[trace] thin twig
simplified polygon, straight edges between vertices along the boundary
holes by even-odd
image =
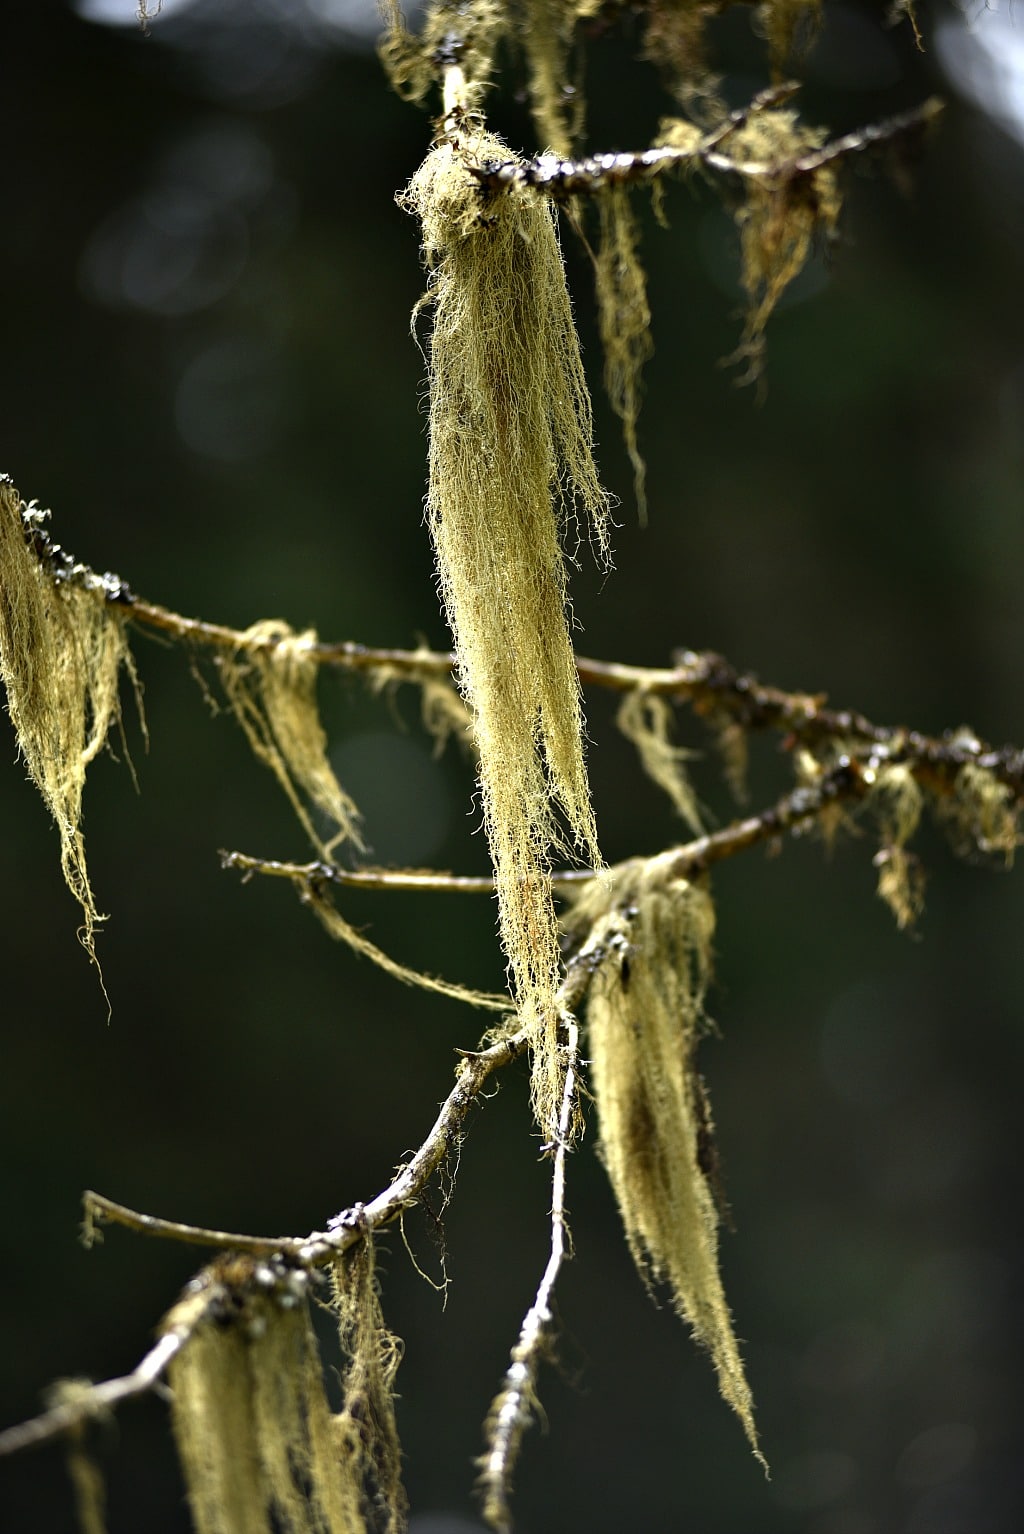
[[[928,787],[947,792],[960,768],[969,764],[990,771],[1018,797],[1024,796],[1024,750],[1011,745],[996,749],[961,730],[937,738],[900,726],[878,725],[859,712],[829,708],[825,695],[787,691],[761,682],[751,674],[740,671],[718,653],[681,650],[672,667],[645,667],[576,656],[576,666],[581,683],[616,692],[640,691],[692,703],[697,712],[732,722],[747,731],[777,730],[811,746],[830,737],[847,743],[852,751],[863,741],[885,749],[889,762],[906,761],[930,779]],[[387,671],[410,680],[450,676],[455,657],[447,652],[375,648],[349,642],[313,644],[308,653],[318,663],[355,671]],[[229,628],[185,618],[131,596],[119,603],[137,621],[190,642],[235,650],[269,645],[277,641],[256,640]],[[373,876],[368,872],[345,876],[343,882],[367,884]],[[483,889],[468,882],[451,888]]]
[[[502,1388],[491,1409],[488,1427],[488,1448],[483,1460],[481,1483],[484,1496],[484,1513],[488,1523],[501,1532],[512,1527],[509,1501],[512,1477],[524,1432],[529,1425],[535,1407],[537,1381],[544,1350],[555,1322],[552,1299],[555,1284],[569,1252],[565,1194],[566,1159],[571,1144],[573,1119],[576,1111],[579,1028],[574,1016],[564,1017],[566,1066],[552,1176],[551,1234],[549,1256],[533,1302],[523,1321]]]
[[[863,797],[871,786],[871,766],[847,757],[814,784],[795,788],[758,814],[738,820],[716,832],[708,833],[659,855],[671,877],[688,877],[760,843],[799,827],[837,803]],[[306,884],[325,880],[377,890],[424,891],[435,893],[492,893],[494,886],[491,877],[460,876],[444,873],[396,870],[347,871],[320,860],[304,864],[255,857],[247,854],[221,852],[223,866]],[[554,890],[569,889],[599,876],[594,869],[555,869],[550,876]],[[618,870],[645,860],[632,858],[603,872],[615,874]]]
[[[306,884],[325,881],[343,886],[374,890],[425,892],[493,893],[494,883],[491,876],[462,876],[440,871],[366,868],[349,870],[321,860],[300,864],[292,862],[259,858],[246,853],[221,851],[220,855],[223,868],[287,879]]]
[[[268,1255],[297,1246],[303,1238],[297,1237],[265,1238],[205,1228],[164,1219],[136,1211],[92,1190],[83,1193],[83,1240],[88,1247],[101,1237],[98,1227],[106,1223],[116,1224],[138,1233],[188,1244],[249,1252],[253,1255]]]
[[[0,1456],[12,1454],[41,1445],[76,1427],[85,1420],[101,1415],[131,1397],[145,1393],[154,1388],[190,1333],[186,1331],[173,1331],[163,1335],[130,1374],[87,1387],[76,1393],[75,1398],[62,1403],[37,1417],[0,1432]]]

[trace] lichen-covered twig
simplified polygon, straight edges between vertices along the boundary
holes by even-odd
[[[117,1223],[136,1232],[268,1258],[281,1257],[305,1270],[330,1264],[369,1232],[392,1222],[419,1197],[448,1154],[484,1084],[494,1072],[522,1053],[528,1041],[524,1030],[482,1051],[463,1055],[455,1084],[421,1146],[385,1189],[368,1203],[356,1205],[329,1220],[327,1229],[301,1237],[262,1238],[206,1229],[142,1214],[93,1192],[85,1194],[86,1231],[102,1220]],[[130,1397],[148,1392],[156,1385],[191,1332],[182,1321],[163,1336],[129,1375],[81,1388],[72,1398],[31,1420],[0,1433],[0,1457],[43,1444]],[[585,968],[573,967],[564,988],[566,998],[579,996],[588,978]],[[197,1313],[191,1327],[203,1317]]]
[[[306,1270],[330,1265],[366,1235],[395,1221],[405,1210],[415,1204],[456,1143],[475,1101],[491,1075],[521,1055],[529,1043],[525,1028],[480,1051],[463,1051],[453,1087],[419,1149],[398,1171],[390,1184],[369,1202],[356,1204],[334,1216],[323,1230],[300,1237],[260,1237],[207,1229],[145,1215],[94,1192],[85,1193],[86,1234],[94,1239],[98,1222],[116,1223],[139,1233],[248,1254],[249,1258],[279,1258]],[[169,1331],[129,1375],[83,1388],[74,1399],[0,1434],[0,1455],[11,1454],[50,1440],[126,1398],[153,1389],[187,1336]],[[585,946],[569,964],[558,996],[563,1017],[573,1013],[582,999],[600,956],[589,953]],[[575,1042],[567,1054],[567,1081],[575,1069]],[[567,1093],[576,1090],[570,1080]]]
[[[988,771],[1018,798],[1024,797],[1024,749],[1010,745],[995,749],[962,728],[937,738],[900,726],[879,725],[858,711],[830,708],[825,695],[788,691],[759,681],[715,652],[680,649],[670,667],[645,667],[575,655],[575,665],[581,683],[620,693],[637,692],[692,704],[697,713],[733,724],[745,732],[778,731],[812,748],[826,739],[881,748],[887,758],[910,761],[933,789],[947,788],[965,765]],[[99,591],[131,622],[194,646],[237,654],[272,649],[281,641],[261,626],[245,631],[185,616],[139,597],[115,574],[98,575],[52,541],[37,510],[23,506],[23,517],[31,513],[32,547],[59,583],[83,582],[91,591]],[[455,659],[451,652],[367,646],[354,641],[318,642],[308,645],[308,654],[317,664],[413,682],[450,678]],[[367,870],[343,875],[344,882],[371,884],[380,876],[393,888],[398,876]],[[458,887],[445,880],[444,888]]]
[[[509,1503],[512,1478],[522,1438],[536,1410],[537,1376],[556,1320],[552,1302],[555,1284],[569,1251],[565,1187],[566,1160],[573,1141],[573,1121],[577,1111],[577,1083],[579,1027],[573,1016],[564,1017],[564,1084],[553,1163],[550,1241],[549,1256],[534,1300],[524,1318],[501,1389],[492,1406],[487,1425],[487,1449],[480,1466],[485,1518],[496,1530],[507,1531],[512,1525]]]
[[[812,746],[828,738],[850,742],[869,743],[911,760],[932,776],[935,786],[949,781],[967,764],[989,771],[1019,797],[1024,797],[1024,750],[1011,744],[997,749],[961,729],[936,738],[904,727],[877,724],[858,711],[830,708],[825,695],[788,691],[762,682],[715,652],[680,650],[671,667],[646,667],[576,655],[576,668],[582,684],[621,693],[638,691],[692,704],[699,714],[718,717],[751,732],[777,731]],[[424,675],[439,679],[450,675],[454,657],[446,652],[369,647],[353,642],[314,645],[311,653],[319,663],[361,673],[384,669],[411,682]],[[238,648],[244,637],[232,629],[180,617],[170,611],[133,599],[127,605],[132,620],[205,646]]]
[[[795,89],[790,84],[765,93],[747,108],[732,115],[727,122],[706,136],[696,133],[687,145],[657,145],[639,152],[602,153],[571,161],[552,154],[541,154],[528,161],[485,159],[471,171],[483,189],[494,192],[513,185],[524,186],[560,201],[574,196],[598,194],[612,188],[650,182],[682,166],[698,164],[712,170],[750,180],[779,183],[810,175],[845,157],[884,146],[928,127],[944,108],[940,99],[932,97],[916,108],[826,142],[819,147],[777,159],[757,160],[730,155],[724,147],[729,135],[748,123],[754,111],[776,105]]]
[[[864,769],[847,757],[814,784],[795,788],[763,811],[681,844],[669,853],[675,875],[688,876],[747,849],[754,844],[777,837],[819,815],[829,806],[863,796],[871,785],[864,780]],[[486,876],[462,876],[441,872],[376,869],[351,871],[318,861],[302,864],[232,852],[222,854],[223,867],[289,880],[300,885],[320,880],[380,891],[423,891],[433,893],[493,893],[493,880]],[[592,869],[561,869],[552,872],[553,887],[571,888],[596,877]]]

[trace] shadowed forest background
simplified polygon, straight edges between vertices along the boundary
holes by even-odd
[[[723,1234],[722,1266],[774,1479],[767,1484],[682,1326],[643,1295],[590,1136],[569,1167],[575,1258],[559,1284],[562,1342],[541,1387],[549,1427],[528,1437],[516,1483],[521,1533],[1010,1534],[1023,1517],[1019,1108],[1024,1029],[1021,879],[954,861],[942,837],[926,829],[927,910],[909,938],[875,897],[872,838],[789,842],[775,859],[756,849],[716,870],[718,979],[709,1004],[724,1036],[703,1048],[736,1235]],[[54,512],[55,538],[152,601],[240,628],[264,616],[370,644],[446,646],[422,510],[426,446],[409,312],[423,288],[415,224],[392,201],[426,151],[430,120],[386,88],[362,0],[206,0],[170,5],[143,37],[130,0],[7,1],[0,24],[4,106],[0,467]],[[668,187],[665,232],[640,197],[656,340],[639,430],[649,469],[650,526],[639,528],[617,425],[602,395],[589,270],[571,237],[564,247],[595,398],[603,479],[621,499],[614,574],[603,579],[584,547],[571,585],[584,653],[660,665],[679,647],[715,649],[767,680],[929,732],[968,723],[989,742],[1024,741],[1019,662],[1024,644],[1024,149],[1012,131],[965,100],[986,27],[999,27],[1005,63],[1024,45],[1004,16],[924,9],[925,54],[908,28],[881,30],[882,6],[826,3],[824,33],[804,69],[803,116],[841,133],[943,93],[950,105],[908,187],[851,174],[839,248],[801,280],[770,327],[764,404],[718,363],[738,342],[740,300],[733,226],[698,179]],[[379,1189],[426,1129],[480,1023],[448,1002],[408,991],[328,940],[286,888],[220,871],[218,848],[304,859],[302,833],[228,717],[212,718],[183,655],[139,634],[133,646],[146,694],[150,752],[125,711],[140,794],[122,762],[92,769],[85,823],[112,1017],[75,936],[78,913],[61,882],[55,834],[2,726],[4,1058],[0,1073],[3,1339],[0,1426],[32,1414],[54,1377],[124,1373],[199,1260],[195,1252],[113,1231],[89,1254],[75,1240],[84,1187],[165,1217],[260,1233],[302,1232]],[[384,1316],[407,1345],[397,1389],[413,1534],[470,1534],[480,1426],[546,1255],[550,1190],[530,1123],[524,1066],[474,1113],[445,1227],[451,1279],[447,1305],[414,1271],[396,1230],[382,1240]],[[361,807],[377,860],[485,873],[488,864],[465,761],[433,756],[412,696],[370,699],[357,681],[323,672],[319,694],[339,776]],[[348,895],[345,910],[403,961],[484,987],[502,983],[492,905],[479,897]],[[165,1406],[151,1398],[125,1407],[101,1441],[113,1534],[187,1529]],[[686,835],[612,726],[613,702],[586,697],[597,820],[607,860],[659,850]],[[641,147],[669,106],[627,25],[594,39],[588,54],[589,147]],[[12,1534],[64,1534],[73,1519],[61,1454],[48,1449],[1,1467],[0,1524]],[[766,83],[764,56],[742,13],[719,22],[720,59],[738,103]],[[684,710],[680,729],[701,798],[721,821],[733,813],[708,732]],[[767,740],[754,745],[751,804],[766,804],[792,780],[789,761]],[[522,104],[505,94],[491,116],[516,147],[534,146]],[[406,1231],[421,1266],[440,1272],[431,1219],[414,1215]],[[972,87],[997,108],[996,74]]]

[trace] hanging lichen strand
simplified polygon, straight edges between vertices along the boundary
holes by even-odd
[[[520,1016],[535,1032],[535,1107],[545,1131],[556,1122],[560,1091],[555,993],[561,976],[557,934],[548,876],[548,849],[571,840],[588,864],[601,862],[583,755],[580,693],[568,625],[565,569],[559,525],[583,511],[600,557],[607,558],[608,502],[592,457],[591,409],[551,208],[518,185],[484,195],[468,166],[511,157],[507,145],[477,128],[440,143],[429,155],[401,200],[421,220],[433,318],[429,363],[430,411],[428,518],[436,549],[441,595],[455,641],[460,683],[470,706],[480,765],[483,812],[496,878],[501,935]]]
[[[134,675],[122,615],[110,602],[120,584],[115,577],[100,577],[73,562],[44,532],[49,513],[23,504],[9,477],[0,475],[0,667],[19,750],[56,823],[60,838],[62,868],[66,884],[82,908],[81,943],[95,963],[95,930],[100,921],[88,875],[81,824],[83,792],[87,767],[104,747],[110,729],[120,718],[118,683],[122,664]]]
[[[668,1284],[678,1313],[691,1325],[695,1339],[710,1351],[724,1399],[734,1408],[759,1458],[752,1402],[718,1269],[712,1121],[696,1061],[696,1049],[704,1023],[703,1000],[710,973],[715,908],[706,887],[672,876],[672,853],[623,868],[579,899],[568,921],[575,930],[599,923],[604,957],[592,980],[587,1005],[591,1082],[597,1106],[602,1156],[616,1197],[631,1252],[645,1281]]]
[[[163,1322],[164,1332],[185,1326],[192,1333],[169,1367],[173,1425],[197,1534],[366,1534],[369,1529],[389,1534],[402,1524],[405,1503],[397,1471],[384,1487],[377,1472],[377,1421],[354,1421],[347,1407],[332,1415],[325,1395],[317,1346],[307,1306],[308,1275],[303,1270],[226,1255],[198,1276]],[[386,1452],[389,1464],[394,1454],[389,1442]]]
[[[245,645],[220,659],[219,674],[230,709],[241,726],[255,755],[273,772],[313,846],[327,859],[339,844],[347,841],[362,850],[358,809],[337,780],[328,758],[327,743],[316,700],[317,664],[312,655],[318,638],[313,630],[297,635],[281,620],[265,620],[252,626],[244,635]],[[332,833],[326,840],[318,834],[303,798],[331,823]]]

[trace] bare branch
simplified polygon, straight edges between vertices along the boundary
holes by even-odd
[[[372,890],[391,890],[419,892],[493,893],[494,885],[491,876],[461,876],[441,871],[367,868],[348,870],[321,860],[302,864],[256,857],[238,852],[221,851],[220,855],[223,868],[287,879],[302,884],[325,881],[344,886]]]
[[[303,1238],[264,1238],[206,1228],[167,1220],[136,1211],[92,1190],[86,1190],[83,1196],[83,1241],[89,1247],[102,1238],[99,1226],[108,1223],[117,1224],[138,1233],[188,1244],[243,1251],[256,1255],[268,1255],[297,1246]]]

